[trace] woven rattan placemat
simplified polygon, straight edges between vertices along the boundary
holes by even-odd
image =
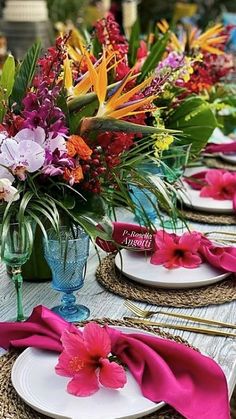
[[[236,171],[236,165],[234,164],[230,164],[230,163],[223,160],[219,158],[204,158],[204,164],[208,166],[210,168],[214,168],[227,170],[232,171]]]
[[[48,418],[48,417],[38,413],[25,404],[15,391],[11,383],[11,370],[14,363],[21,351],[13,350],[0,358],[0,419],[39,419]],[[142,326],[135,324],[131,321],[116,320],[104,318],[105,319],[95,319],[93,320],[102,325],[107,324],[117,326],[128,326],[150,331],[160,336],[185,344],[190,347],[192,347],[180,337],[175,337],[170,334],[149,326],[144,325]],[[176,412],[170,407],[167,405],[157,412],[144,417],[147,419],[179,419],[183,417]],[[85,417],[80,419],[86,419]],[[84,323],[79,324],[83,325]]]
[[[114,262],[115,255],[109,255],[102,260],[96,272],[96,276],[99,283],[112,293],[119,295],[127,299],[141,301],[157,305],[175,307],[187,307],[185,308],[206,306],[212,304],[221,304],[236,299],[236,279],[230,278],[215,284],[203,287],[187,289],[160,289],[145,286],[137,283],[127,278],[120,272],[116,269]]]
[[[181,208],[180,212],[181,212],[182,216],[184,219],[196,222],[207,224],[229,225],[236,225],[236,215],[232,214],[213,214],[205,212],[202,212],[190,209],[191,208]]]

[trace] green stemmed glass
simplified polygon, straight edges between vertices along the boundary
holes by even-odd
[[[16,321],[20,322],[24,320],[22,294],[22,288],[23,278],[21,272],[21,266],[24,265],[29,258],[31,254],[33,241],[33,232],[32,227],[30,221],[27,220],[21,223],[10,223],[6,225],[1,225],[1,244],[0,248],[1,252],[1,259],[10,269],[15,287],[17,300],[17,316]]]

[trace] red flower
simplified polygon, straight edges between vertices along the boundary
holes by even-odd
[[[122,388],[126,382],[126,375],[123,367],[114,362],[110,362],[108,358],[111,350],[111,340],[106,330],[95,323],[91,322],[85,326],[83,332],[72,333],[66,330],[62,335],[61,339],[63,347],[63,351],[59,357],[58,363],[55,369],[57,374],[72,378],[67,387],[68,392],[77,396],[88,396],[95,393],[99,390],[99,383],[106,387],[115,389]]]
[[[192,269],[197,267],[203,262],[198,252],[201,242],[201,234],[196,232],[190,233],[185,233],[180,237],[174,234],[169,234],[163,230],[156,233],[154,237],[155,243],[155,247],[154,252],[151,258],[151,263],[157,265],[163,265],[165,268],[170,269],[181,267],[188,268]]]

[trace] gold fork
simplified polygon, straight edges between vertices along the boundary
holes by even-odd
[[[236,325],[235,325],[231,323],[223,322],[215,320],[200,317],[187,315],[173,312],[168,312],[160,310],[154,310],[156,311],[142,309],[137,306],[131,302],[127,300],[124,303],[125,307],[127,308],[137,316],[140,317],[144,318],[148,318],[155,314],[161,314],[178,318],[188,320],[195,322],[218,326],[220,327],[224,327],[236,329]]]

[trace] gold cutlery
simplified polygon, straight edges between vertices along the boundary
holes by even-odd
[[[131,317],[123,317],[124,320],[132,321],[134,323],[142,325],[147,325],[160,328],[165,328],[179,330],[186,331],[203,334],[211,335],[215,336],[232,337],[236,338],[236,334],[218,329],[211,329],[199,327],[185,326],[166,323],[157,322],[153,321],[149,321],[149,320]]]
[[[137,316],[143,318],[147,318],[155,314],[161,314],[182,319],[189,320],[194,322],[205,323],[203,324],[213,325],[221,327],[231,328],[236,329],[236,325],[234,324],[211,319],[194,316],[177,313],[163,311],[161,310],[148,310],[142,309],[137,306],[128,300],[124,302],[125,307],[127,308]]]

